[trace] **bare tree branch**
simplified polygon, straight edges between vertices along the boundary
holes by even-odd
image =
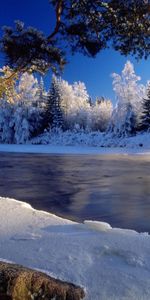
[[[58,33],[61,21],[61,17],[63,4],[63,0],[59,0],[56,6],[56,23],[54,31],[48,36],[47,40],[49,41]]]

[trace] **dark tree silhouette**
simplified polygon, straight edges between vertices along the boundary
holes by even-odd
[[[58,128],[62,128],[63,124],[63,113],[61,107],[61,98],[59,92],[59,90],[57,84],[57,80],[55,76],[53,76],[52,81],[51,87],[47,98],[47,103],[44,116],[44,124],[45,128],[49,128],[53,129]]]
[[[147,89],[147,98],[143,99],[142,106],[143,106],[143,110],[141,118],[140,126],[140,130],[144,130],[145,131],[150,130],[150,82]]]
[[[54,8],[56,15],[56,24],[54,30],[47,36],[41,33],[37,30],[33,28],[25,28],[21,22],[17,22],[15,29],[5,27],[3,36],[1,39],[1,46],[0,50],[5,54],[7,62],[15,71],[23,71],[31,68],[32,70],[46,72],[50,67],[54,70],[58,69],[58,66],[62,68],[65,63],[65,53],[62,51],[68,44],[72,52],[80,51],[87,55],[94,57],[100,50],[111,47],[118,51],[123,55],[132,54],[139,58],[148,57],[150,53],[150,0],[144,0],[90,0],[50,0],[49,2]]]

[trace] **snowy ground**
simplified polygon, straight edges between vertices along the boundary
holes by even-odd
[[[118,146],[110,146],[112,147],[104,146],[88,146],[84,144],[75,145],[69,146],[71,145],[56,144],[58,145],[49,144],[45,145],[23,144],[0,144],[0,152],[19,153],[31,153],[52,154],[83,154],[97,154],[95,155],[104,154],[126,154],[124,155],[131,154],[139,154],[150,155],[150,143],[145,145],[146,146],[139,147],[141,146],[135,144],[131,139],[131,146],[126,147]]]
[[[113,133],[107,134],[102,133],[97,131],[95,132],[88,132],[82,131],[78,132],[64,131],[66,132],[60,131],[55,132],[51,131],[52,132],[47,132],[31,140],[32,145],[33,144],[45,144],[61,146],[67,146],[94,147],[98,148],[102,147],[107,148],[117,148],[136,149],[143,148],[147,149],[148,147],[150,150],[150,133],[142,133],[135,135],[137,136],[125,137],[116,137]]]
[[[4,152],[23,153],[40,153],[59,154],[112,154],[127,153],[127,151],[127,149],[121,148],[107,148],[84,146],[86,145],[78,146],[74,146],[54,145],[35,145],[27,144],[23,145],[9,144],[0,144],[0,152]],[[134,153],[138,152],[139,153],[144,152],[140,150],[139,148],[137,152],[135,149],[128,151],[129,152]]]
[[[35,138],[27,144],[22,145],[4,144],[0,144],[0,152],[8,152],[31,153],[39,153],[62,154],[145,154],[150,155],[150,133],[140,134],[133,137],[123,138],[116,138],[111,135],[106,136],[101,133],[90,133],[85,134],[84,132],[79,133],[63,132],[65,133],[59,132],[56,134],[49,134],[47,133],[39,137]]]
[[[84,287],[86,291],[86,299],[91,300],[110,300],[120,300],[124,299],[146,300],[150,299],[150,236],[146,233],[138,233],[134,231],[117,229],[112,229],[108,224],[96,222],[85,222],[85,224],[80,224],[69,221],[44,212],[32,209],[30,205],[7,198],[0,198],[0,257],[4,259],[25,265],[31,267],[43,270],[58,278],[73,282]]]

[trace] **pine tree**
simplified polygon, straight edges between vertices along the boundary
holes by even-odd
[[[41,76],[40,81],[38,86],[37,95],[37,101],[36,103],[39,108],[44,108],[46,104],[47,100],[47,92],[45,91],[43,78]]]
[[[6,98],[0,100],[0,141],[3,143],[13,143],[14,133],[14,128],[13,130],[14,125],[12,121],[14,112],[14,104],[9,102],[8,102]]]
[[[143,99],[142,103],[143,111],[141,116],[140,129],[141,130],[147,131],[148,130],[149,132],[150,128],[150,82],[148,83],[147,92],[147,98]]]
[[[43,98],[44,88],[44,83],[42,78],[41,76],[40,81],[38,86],[37,95],[38,99],[37,102],[37,106],[40,107],[42,102],[43,102]]]
[[[42,77],[40,78],[39,89],[39,96],[41,96],[42,97],[44,93],[44,82]]]
[[[136,117],[131,104],[130,103],[127,105],[126,116],[125,121],[123,125],[122,132],[123,135],[126,136],[131,136],[135,134],[136,132]]]
[[[45,127],[48,128],[48,127],[53,128],[62,128],[63,126],[63,115],[61,107],[61,99],[60,95],[59,90],[57,79],[55,76],[53,76],[52,81],[51,88],[48,95],[47,104],[45,112]]]

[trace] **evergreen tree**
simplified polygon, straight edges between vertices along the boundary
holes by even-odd
[[[122,135],[127,136],[131,136],[135,134],[136,132],[136,117],[132,107],[131,103],[128,103],[126,113],[125,121],[123,125],[122,131]]]
[[[37,104],[37,106],[41,106],[40,105],[43,101],[44,87],[44,83],[42,78],[41,76],[40,81],[38,86],[37,95],[38,99]]]
[[[49,128],[47,127],[54,128],[62,128],[63,126],[63,115],[61,107],[61,96],[60,96],[58,84],[57,79],[55,76],[53,76],[52,81],[51,88],[48,95],[46,108],[45,113],[45,128]]]
[[[144,130],[145,131],[150,130],[150,82],[148,83],[147,92],[147,98],[143,99],[142,103],[143,111],[141,116],[140,129],[140,130]]]
[[[13,143],[14,133],[14,125],[12,121],[14,110],[14,104],[7,101],[6,98],[0,100],[0,141],[3,143]]]
[[[43,78],[41,76],[40,81],[38,87],[37,94],[37,98],[38,98],[36,102],[37,106],[40,108],[44,108],[46,104],[47,100],[47,92],[45,91]]]

